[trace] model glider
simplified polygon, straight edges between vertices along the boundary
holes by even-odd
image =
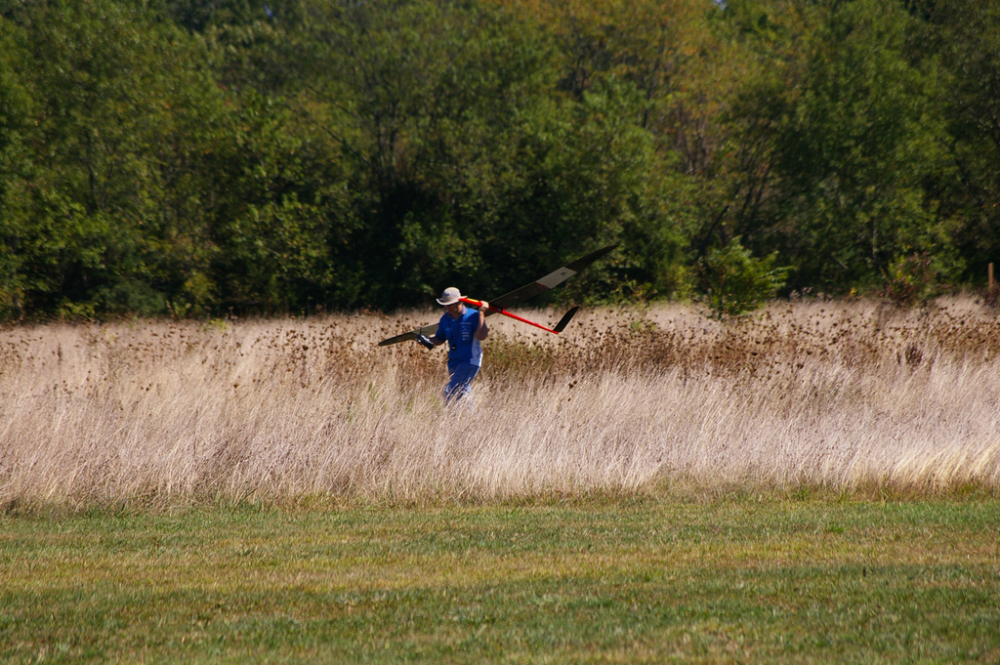
[[[485,315],[498,313],[556,334],[561,333],[579,308],[575,306],[566,313],[553,329],[509,312],[508,308],[558,286],[591,264],[613,251],[619,245],[613,245],[595,251],[562,267],[551,273],[531,283],[500,297],[488,301],[489,305]],[[433,336],[439,324],[435,323],[381,341],[378,346],[385,346],[411,340],[421,341],[425,337]],[[462,301],[476,307],[481,306],[481,301],[463,296]]]

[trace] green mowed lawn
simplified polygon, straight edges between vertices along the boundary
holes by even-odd
[[[0,516],[0,662],[366,663],[815,662],[1000,662],[1000,503],[991,498],[886,502],[838,499],[739,496],[706,503],[671,499],[554,501],[521,506],[349,507],[286,510],[215,506],[165,513],[30,514]]]

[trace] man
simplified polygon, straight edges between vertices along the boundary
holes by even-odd
[[[447,403],[452,403],[464,397],[471,404],[472,397],[470,385],[480,369],[482,358],[481,342],[487,338],[488,328],[484,318],[489,304],[483,300],[478,310],[468,309],[461,300],[462,296],[458,288],[450,287],[445,290],[437,302],[446,308],[446,312],[442,315],[436,332],[431,338],[422,338],[435,346],[448,342],[449,346],[448,361],[449,381],[445,389],[444,396]]]

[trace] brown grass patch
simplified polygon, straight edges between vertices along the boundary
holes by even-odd
[[[630,494],[668,486],[777,488],[822,487],[845,491],[876,488],[922,493],[1000,486],[1000,325],[991,311],[960,297],[923,311],[896,310],[870,302],[774,304],[757,317],[726,326],[683,306],[585,311],[559,338],[494,316],[484,369],[475,385],[476,409],[445,410],[440,394],[445,381],[444,350],[429,352],[413,343],[378,349],[376,341],[434,319],[437,311],[211,323],[139,321],[112,325],[57,325],[11,328],[0,331],[0,506],[165,504],[210,499],[297,502],[316,495],[398,501],[508,500],[543,495],[575,496],[594,492]],[[526,312],[534,320],[556,320],[554,311]]]

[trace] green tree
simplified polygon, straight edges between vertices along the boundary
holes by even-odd
[[[786,54],[773,70],[750,79],[735,101],[732,121],[761,139],[750,154],[734,150],[737,164],[748,154],[752,159],[744,173],[760,173],[756,185],[746,178],[742,199],[731,201],[729,229],[758,254],[778,250],[795,268],[791,278],[793,286],[845,290],[853,286],[879,286],[900,258],[917,253],[933,256],[937,273],[947,278],[962,267],[950,238],[954,221],[939,211],[938,202],[924,190],[929,179],[950,168],[943,148],[946,131],[943,117],[934,101],[938,83],[935,68],[918,66],[909,56],[907,38],[913,20],[901,5],[867,0],[817,3],[795,30],[764,20],[768,13],[747,22],[753,3],[740,3],[743,24],[759,43],[778,42],[771,54]]]
[[[2,259],[6,266],[2,302],[6,316],[18,316],[19,310],[39,314],[98,315],[105,312],[190,314],[241,305],[270,310],[301,308],[339,298],[330,278],[339,271],[325,268],[328,247],[344,244],[330,234],[344,219],[338,203],[344,185],[324,143],[300,131],[280,97],[264,97],[252,87],[227,89],[211,69],[233,72],[232,61],[219,55],[233,51],[212,36],[188,35],[145,6],[102,0],[29,4],[3,19],[3,28],[15,47],[3,52],[19,65],[2,71],[32,71],[31,79],[3,78],[5,117],[20,121],[23,131],[3,131],[11,147],[3,190]],[[241,83],[257,78],[243,74],[232,77]]]
[[[1000,102],[1000,6],[993,2],[976,2],[969,0],[951,0],[942,3],[914,0],[911,4],[914,13],[922,22],[915,34],[914,51],[922,55],[929,49],[939,64],[943,81],[938,94],[947,119],[948,133],[944,139],[951,168],[942,171],[939,177],[928,181],[927,189],[938,200],[943,214],[954,218],[956,227],[952,233],[957,245],[968,264],[967,278],[980,283],[985,280],[986,265],[1000,258]]]
[[[10,204],[30,163],[26,140],[31,131],[31,120],[33,113],[33,100],[21,73],[27,70],[27,36],[22,28],[10,20],[0,18],[0,318],[20,317],[24,310],[24,297],[28,279],[22,268],[21,238],[25,235],[23,218],[15,214]]]
[[[936,228],[935,210],[927,206],[922,186],[924,176],[946,167],[936,141],[945,134],[942,119],[928,102],[929,74],[910,65],[903,52],[908,15],[900,7],[867,0],[832,6],[806,62],[802,96],[798,99],[788,127],[779,144],[780,174],[786,188],[784,210],[796,232],[800,281],[844,287],[878,278],[901,255],[924,250],[948,262],[951,252],[946,233]],[[805,261],[805,256],[830,257],[821,264]]]
[[[686,208],[676,202],[684,180],[669,169],[656,150],[654,137],[635,121],[645,102],[632,83],[608,81],[583,94],[582,100],[562,100],[536,118],[537,125],[529,126],[523,136],[521,153],[515,157],[525,168],[518,187],[500,208],[487,245],[493,248],[492,265],[511,266],[502,276],[507,286],[516,286],[526,267],[535,272],[558,265],[560,261],[611,242],[622,242],[622,249],[572,284],[565,294],[582,300],[589,293],[629,295],[673,295],[685,290],[687,278],[682,268],[685,226],[688,222]]]
[[[218,250],[213,256],[209,273],[213,299],[218,308],[260,312],[311,311],[320,306],[346,307],[357,303],[361,287],[358,276],[361,258],[353,246],[353,234],[357,231],[338,148],[309,126],[301,124],[285,102],[250,91],[233,101],[236,108],[212,158],[217,179],[226,189],[215,193],[210,239]]]
[[[309,9],[307,43],[318,47],[308,68],[319,75],[309,97],[311,117],[340,143],[354,175],[355,203],[362,229],[353,242],[378,259],[366,267],[367,300],[382,307],[422,301],[444,283],[461,283],[467,288],[493,293],[519,285],[526,273],[543,270],[602,243],[625,239],[628,247],[616,272],[603,275],[602,284],[638,282],[666,293],[677,291],[683,276],[677,268],[680,214],[670,199],[669,176],[642,121],[649,102],[632,75],[613,76],[578,94],[561,90],[557,41],[530,15],[505,6],[465,5],[428,0],[402,3],[343,3]]]
[[[788,269],[776,265],[778,257],[776,252],[763,259],[756,258],[741,243],[739,237],[735,237],[725,247],[712,249],[700,262],[698,266],[706,301],[713,315],[721,319],[746,314],[759,308],[770,299],[785,285]]]
[[[141,227],[149,222],[159,182],[146,157],[169,106],[161,84],[162,43],[140,8],[126,8],[112,2],[87,3],[45,3],[30,5],[2,21],[25,36],[22,61],[32,76],[22,82],[32,109],[31,126],[21,139],[26,155],[4,193],[3,210],[7,224],[6,250],[16,256],[26,309],[88,313],[103,307],[154,311],[163,303],[147,281],[149,258]]]

